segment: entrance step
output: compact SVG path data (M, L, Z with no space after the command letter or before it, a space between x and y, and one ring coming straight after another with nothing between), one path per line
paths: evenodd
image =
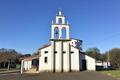
M25 71L25 73L40 73L35 69L37 68L32 68L29 70Z

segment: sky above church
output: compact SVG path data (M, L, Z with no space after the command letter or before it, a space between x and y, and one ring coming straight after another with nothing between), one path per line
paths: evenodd
M0 48L10 48L15 49L19 52L24 53L32 53L36 51L45 44L48 44L49 42L51 31L51 23L55 18L55 16L58 10L60 7L62 11L66 17L70 24L70 37L79 39L83 40L83 49L84 51L89 48L96 47L100 49L102 53L103 52L107 51L112 48L120 48L120 0L0 0Z

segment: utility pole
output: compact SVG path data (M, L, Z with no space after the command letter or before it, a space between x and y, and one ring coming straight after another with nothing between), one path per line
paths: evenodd
M107 58L107 68L109 68L110 64L110 57L109 52L111 51L108 51Z

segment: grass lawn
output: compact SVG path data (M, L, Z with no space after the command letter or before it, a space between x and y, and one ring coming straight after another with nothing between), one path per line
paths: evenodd
M120 79L120 70L108 70L104 71L100 71L101 73L109 75L113 77L115 77Z
M0 68L0 72L6 71L8 69L4 68Z
M68 72L64 73L50 73L50 72L35 74L23 74L21 75L20 73L16 73L4 74L0 74L0 80L117 80L117 79L110 76L104 75L98 72L88 71L84 71L86 72L72 72L68 73L70 72L66 73Z
M0 68L0 72L11 71L15 70L19 70L21 69L12 68L9 70L6 68Z

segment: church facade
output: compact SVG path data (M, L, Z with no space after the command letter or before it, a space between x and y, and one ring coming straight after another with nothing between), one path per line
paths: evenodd
M57 15L56 16L55 21L52 21L51 30L51 35L50 44L44 46L40 48L39 47L38 53L39 51L39 55L37 55L37 57L26 58L22 59L21 64L21 74L24 71L29 71L33 68L33 64L34 65L36 69L35 71L42 72L69 72L73 71L90 70L96 70L95 67L95 59L92 58L86 55L82 52L81 51L82 40L71 38L70 37L70 26L68 22L67 22L65 17L61 11L58 11ZM63 30L65 30L64 33L63 35Z

